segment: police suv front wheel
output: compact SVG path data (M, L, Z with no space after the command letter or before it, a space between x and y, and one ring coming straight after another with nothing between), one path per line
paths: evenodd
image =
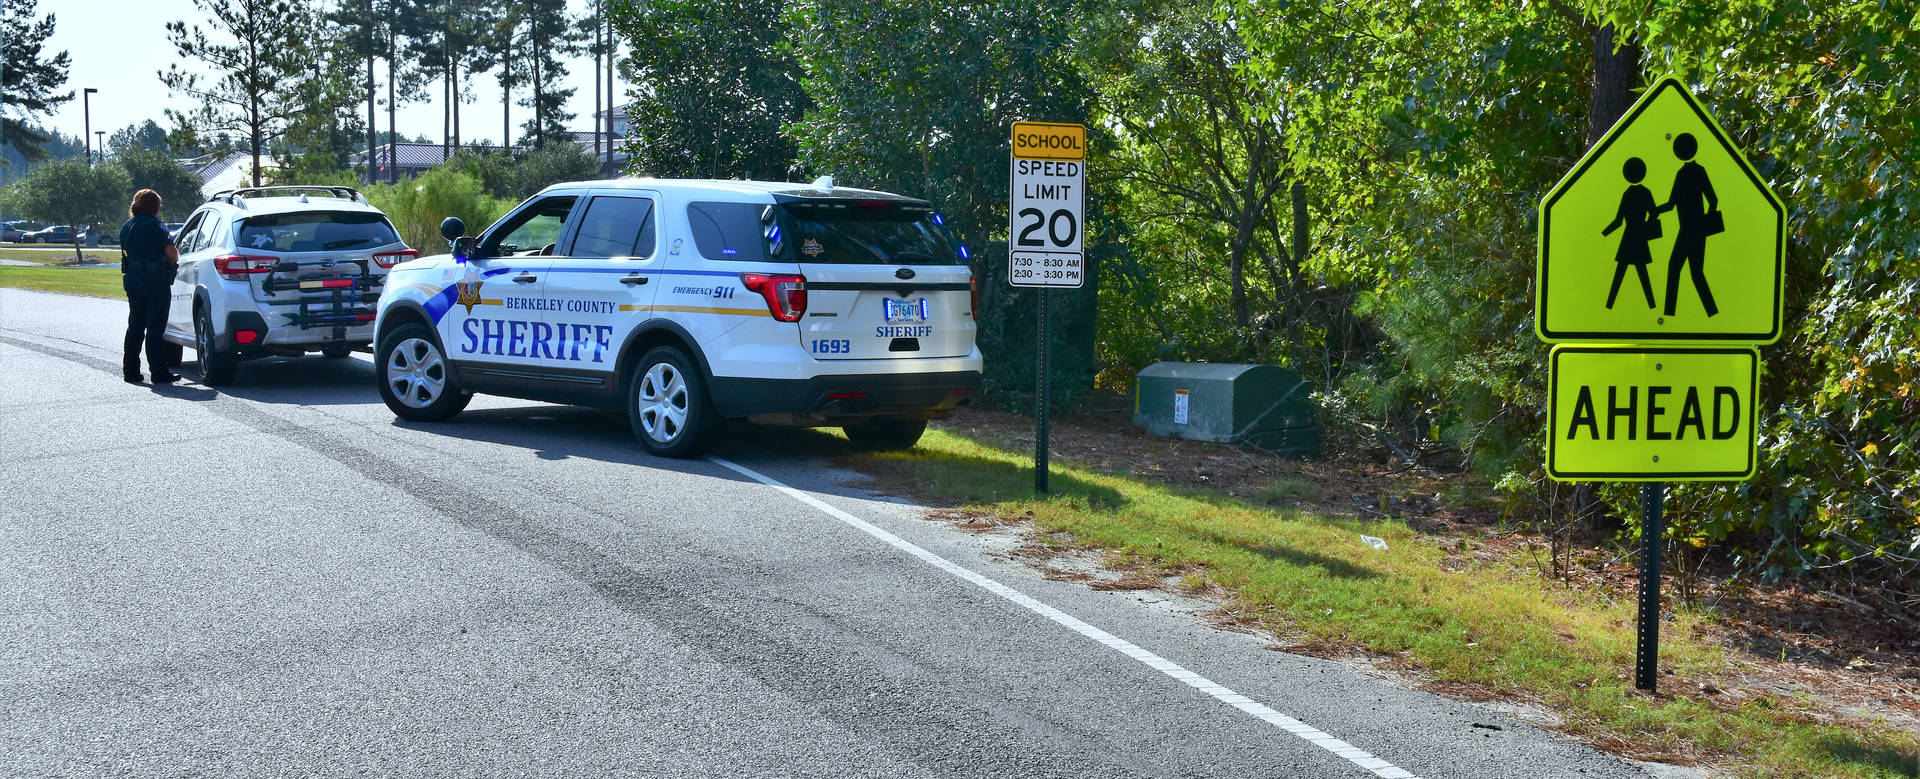
M636 439L649 452L658 456L680 458L697 456L708 448L719 420L706 392L703 380L691 359L676 347L660 346L649 350L638 362L628 382L629 394L628 410Z
M378 386L383 401L397 416L410 421L428 422L445 420L460 412L471 401L471 395L460 388L430 330L419 324L410 324L398 328L382 339L377 361Z

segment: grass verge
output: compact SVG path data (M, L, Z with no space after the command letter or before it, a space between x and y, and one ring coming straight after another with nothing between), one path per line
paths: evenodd
M1469 541L1447 542L1421 536L1400 523L1333 520L1056 464L1046 500L1033 497L1030 458L949 433L932 430L911 453L851 454L848 465L914 488L915 494L1017 518L1029 513L1040 530L1065 532L1082 545L1110 550L1124 561L1205 578L1241 601L1268 629L1312 645L1357 648L1398 658L1442 687L1466 688L1547 707L1563 719L1563 729L1619 753L1678 762L1707 761L1744 776L1920 777L1920 737L1890 726L1834 721L1801 699L1761 696L1736 701L1693 692L1686 680L1728 672L1730 659L1721 647L1692 637L1699 616L1679 611L1663 627L1662 666L1673 670L1656 697L1631 687L1633 604L1554 588L1513 561L1473 556ZM1385 538L1390 549L1377 551L1359 539L1361 533Z
M114 268L77 268L53 267L0 266L0 286L108 298L125 298L121 272Z
M48 265L70 264L75 262L75 255L69 245L60 251L46 251L38 249L0 248L0 259L24 261ZM121 259L118 249L82 249L83 262L92 263L104 263L117 262Z

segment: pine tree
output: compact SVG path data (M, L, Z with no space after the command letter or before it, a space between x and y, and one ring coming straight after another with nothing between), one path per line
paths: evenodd
M252 156L254 186L261 184L259 164L270 143L284 135L289 122L306 110L310 93L303 89L316 23L306 4L295 0L194 0L200 16L210 23L216 38L200 27L177 21L167 24L168 35L182 59L203 62L217 77L171 65L159 77L171 89L197 99L200 105L185 114L168 108L169 120L196 135L214 131L238 134Z
M43 57L43 45L55 28L55 14L49 13L43 20L35 17L36 0L3 0L0 4L0 31L0 51L4 51L4 62L0 64L0 139L30 161L45 160L48 156L43 146L50 137L26 122L28 117L47 113L72 99L73 91L56 92L67 80L70 57L66 51Z

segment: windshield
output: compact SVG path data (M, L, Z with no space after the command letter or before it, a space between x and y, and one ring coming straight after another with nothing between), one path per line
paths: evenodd
M303 212L250 217L243 222L238 240L238 248L286 252L331 251L373 248L398 243L400 239L391 224L381 214L358 212Z
M922 207L912 209L891 201L853 201L834 203L788 203L783 206L789 231L784 243L797 253L797 262L829 264L874 264L963 265L966 261L936 215Z

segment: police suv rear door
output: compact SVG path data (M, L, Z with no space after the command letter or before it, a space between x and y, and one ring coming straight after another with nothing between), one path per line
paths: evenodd
M976 326L973 318L971 277L964 248L955 243L928 202L873 193L841 197L777 197L782 253L795 258L806 281L807 304L799 334L803 348L819 361L963 357L973 350Z

